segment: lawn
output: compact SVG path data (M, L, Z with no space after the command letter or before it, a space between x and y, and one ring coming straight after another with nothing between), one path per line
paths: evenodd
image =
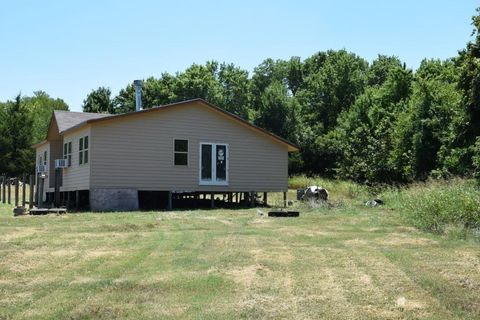
M367 208L358 200L335 201L335 207L303 208L300 218L270 218L258 215L257 209L118 213L88 213L40 216L13 217L11 207L0 206L0 319L84 319L88 318L103 319L123 318L140 319L176 318L197 319L405 319L480 319L480 248L477 242L456 240L419 231L403 223L398 212L387 208Z

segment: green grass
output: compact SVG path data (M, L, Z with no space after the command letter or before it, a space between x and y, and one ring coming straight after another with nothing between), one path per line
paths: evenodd
M409 223L423 230L439 233L448 233L465 238L472 231L479 230L480 226L480 189L477 182L472 180L457 179L453 179L448 181L441 180L415 184L403 189L391 189L384 192L383 196L392 208L399 210Z
M480 314L480 250L478 242L461 240L423 232L406 224L400 209L387 207L367 208L362 203L368 193L353 196L344 183L328 182L336 206L311 208L305 205L296 205L301 211L300 218L270 218L258 215L256 209L234 210L204 210L161 212L100 213L13 217L11 207L0 207L0 319L159 319L460 319L478 319ZM282 203L272 195L268 201ZM294 191L290 191L289 198L294 199Z

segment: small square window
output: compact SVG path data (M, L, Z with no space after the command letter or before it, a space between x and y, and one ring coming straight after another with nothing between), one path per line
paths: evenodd
M188 140L175 140L175 152L188 152Z
M185 166L188 165L188 154L186 153L175 153L175 165L181 165Z
M184 140L176 139L174 141L174 165L183 166L187 166L188 164L188 140Z

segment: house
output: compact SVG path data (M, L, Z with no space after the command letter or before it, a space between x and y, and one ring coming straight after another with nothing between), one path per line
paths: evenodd
M288 153L298 151L297 147L291 143L201 99L195 99L123 114L115 115L59 111L54 111L49 125L47 139L35 145L37 162L37 175L43 182L42 201L52 202L56 193L65 201L82 205L94 211L119 210L133 210L155 206L168 208L172 206L172 199L182 199L177 195L186 194L197 199L222 194L241 196L251 192L286 192L288 184Z

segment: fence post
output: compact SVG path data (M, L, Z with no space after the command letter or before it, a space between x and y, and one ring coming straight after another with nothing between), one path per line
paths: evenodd
M7 189L8 187L7 194L7 203L10 204L11 204L11 183L10 178L7 178Z
M4 176L0 177L0 203L3 199L3 196L2 198L3 192L3 177Z
M250 194L250 207L255 207L256 196L256 192L255 191L251 191Z
M37 172L35 175L35 194L34 192L35 200L35 204L38 208L39 204L39 184L40 186L39 179L40 181L39 175Z
M25 207L26 201L26 175L24 174L22 178L22 207Z
M30 182L29 188L30 192L29 193L29 209L31 209L33 208L34 196L34 182L35 184L34 176L32 175L30 175L29 180L29 184Z
M2 178L2 186L3 184L2 193L2 201L4 205L6 202L6 186L5 184L6 178L4 175Z
M19 201L19 181L18 177L14 179L15 183L15 188L14 192L15 198L15 207L18 207Z

